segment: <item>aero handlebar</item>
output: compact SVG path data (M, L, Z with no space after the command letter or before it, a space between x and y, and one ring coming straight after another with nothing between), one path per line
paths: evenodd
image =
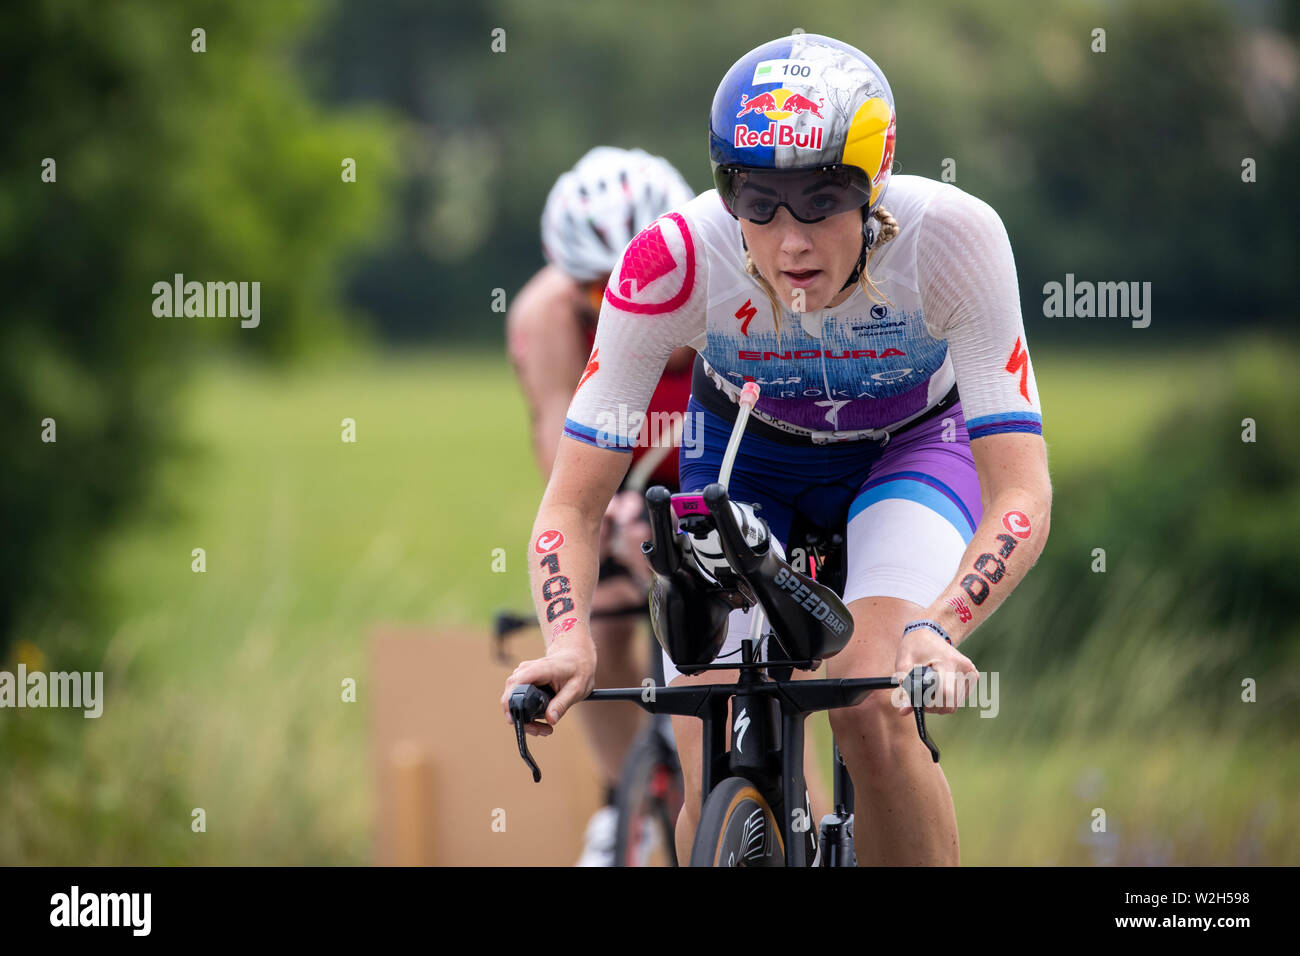
M927 735L923 700L937 685L938 673L929 667L917 667L901 678L871 678L786 682L779 681L743 687L744 692L770 694L791 705L792 709L815 710L856 704L873 690L902 686L912 703L919 736L931 754L933 762L939 762L940 751ZM656 688L656 693L647 698L644 688L593 691L586 701L621 700L635 702L650 713L671 713L689 716L702 716L707 700L714 695L732 695L742 690L741 685L691 685L693 686ZM538 686L526 684L513 687L508 704L521 757L531 770L535 782L540 782L541 772L526 745L525 724L542 718L555 693L549 685ZM786 698L785 684L794 684L801 706Z

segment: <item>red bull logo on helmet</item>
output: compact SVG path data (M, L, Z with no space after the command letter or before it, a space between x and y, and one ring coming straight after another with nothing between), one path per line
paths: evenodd
M751 129L746 125L740 124L735 127L734 145L743 148L757 147L790 146L818 150L822 149L823 133L822 127L818 126L802 132L796 132L792 126L772 122L764 129Z
M783 120L807 111L818 118L824 118L820 111L825 99L819 98L816 103L804 96L787 89L783 88L764 92L752 98L743 94L741 98L741 110L735 115L738 119L752 112L762 113L770 120Z
M740 111L736 115L737 120L752 113L761 115L770 121L766 127L751 128L748 124L736 124L733 140L735 146L743 148L785 146L818 150L822 148L823 130L819 123L799 132L783 121L807 112L818 119L824 118L821 109L825 100L820 98L816 101L787 89L782 88L765 92L753 97L742 94Z

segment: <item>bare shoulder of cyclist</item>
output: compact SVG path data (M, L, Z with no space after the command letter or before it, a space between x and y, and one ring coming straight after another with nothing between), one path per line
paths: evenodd
M588 351L581 317L586 306L579 286L556 267L548 265L539 270L517 293L509 307L506 320L507 344L510 361L526 387L553 381L570 392L580 376Z

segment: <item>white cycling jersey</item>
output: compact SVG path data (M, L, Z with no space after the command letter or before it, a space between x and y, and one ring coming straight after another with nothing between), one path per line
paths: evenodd
M670 352L683 344L699 351L716 386L735 399L746 380L754 379L763 390L754 415L770 424L821 442L877 437L926 412L957 384L970 439L1006 432L1041 433L1041 409L1021 316L1015 265L1007 233L991 206L953 186L917 176L894 176L884 204L898 221L899 235L877 247L867 269L886 302L874 303L859 287L838 307L800 314L785 310L778 330L767 295L745 270L741 228L712 189L652 223L627 246L607 286L592 354L567 414L565 435L601 447L629 450Z

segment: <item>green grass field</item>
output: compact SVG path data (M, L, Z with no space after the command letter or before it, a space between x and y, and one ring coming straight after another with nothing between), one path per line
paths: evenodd
M380 622L485 630L493 609L528 606L523 550L542 490L526 438L526 413L501 355L469 353L366 359L343 366L311 366L284 373L227 365L204 367L186 397L184 425L191 452L165 466L160 501L93 559L109 599L105 713L99 720L11 710L0 743L9 771L0 785L0 813L17 824L0 829L0 862L61 864L258 863L367 863L371 843L364 636ZM948 734L942 718L934 723L958 810L965 863L1297 863L1300 853L1293 801L1300 769L1294 753L1265 739L1168 734L1145 743L1120 721L1109 734L1030 742L964 712ZM1123 360L1042 350L1035 354L1054 478L1140 439L1137 426L1119 434L1107 425L1131 401L1149 420L1173 410L1214 360L1209 354ZM27 636L38 646L65 624L54 619ZM341 682L356 678L361 703L341 702ZM1110 821L1105 835L1088 829L1098 806ZM507 551L506 573L491 572L494 548ZM356 420L356 443L340 441L345 417ZM206 812L207 832L191 832L193 809ZM191 571L195 548L205 549L206 572Z

